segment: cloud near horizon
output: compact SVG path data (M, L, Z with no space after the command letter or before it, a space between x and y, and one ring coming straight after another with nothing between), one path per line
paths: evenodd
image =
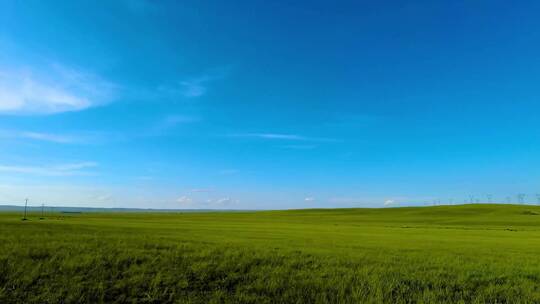
M182 196L176 199L176 201L179 204L180 208L207 209L217 209L226 207L230 207L232 205L239 203L239 200L236 200L229 197L225 197L213 199L212 198L208 199L195 199L189 196Z
M385 200L384 205L385 206L390 206L395 204L396 203L395 200L391 199L387 199L389 200Z
M193 201L192 199L186 196L181 196L175 201L178 203L183 207L191 206L191 205Z

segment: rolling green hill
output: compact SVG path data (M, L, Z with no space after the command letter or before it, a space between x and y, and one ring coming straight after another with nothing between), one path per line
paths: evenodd
M161 303L168 302L191 303L428 303L540 303L540 207L521 205L461 205L450 206L373 209L324 209L252 212L178 213L115 213L49 214L42 221L37 214L23 222L19 213L0 213L0 303L72 303L119 302Z

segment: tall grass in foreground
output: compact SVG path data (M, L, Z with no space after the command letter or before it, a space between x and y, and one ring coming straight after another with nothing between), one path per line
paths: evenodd
M540 303L540 232L533 218L512 206L487 206L476 211L461 206L448 209L381 210L301 211L258 213L226 213L167 215L99 214L65 217L53 216L41 221L34 217L23 223L17 214L0 214L0 303L166 303L170 302L181 303ZM497 221L505 219L512 227ZM421 219L431 212L431 218Z

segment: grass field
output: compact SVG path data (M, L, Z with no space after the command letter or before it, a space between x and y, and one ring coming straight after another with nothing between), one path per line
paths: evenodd
M380 209L347 209L247 212L181 213L90 213L71 215L51 214L41 221L37 215L23 222L19 213L0 213L0 303L91 303L108 302L167 303L404 303L540 303L540 207L520 205L463 205L456 206Z

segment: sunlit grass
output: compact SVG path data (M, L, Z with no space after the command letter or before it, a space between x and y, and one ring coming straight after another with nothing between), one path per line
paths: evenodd
M413 302L496 303L540 302L540 208L535 206L483 205L466 205L462 206L382 209L351 209L218 213L89 213L74 215L49 214L41 221L38 214L31 215L29 221L23 222L20 214L0 213L0 303L162 302L207 303L350 303L369 302L406 303Z

